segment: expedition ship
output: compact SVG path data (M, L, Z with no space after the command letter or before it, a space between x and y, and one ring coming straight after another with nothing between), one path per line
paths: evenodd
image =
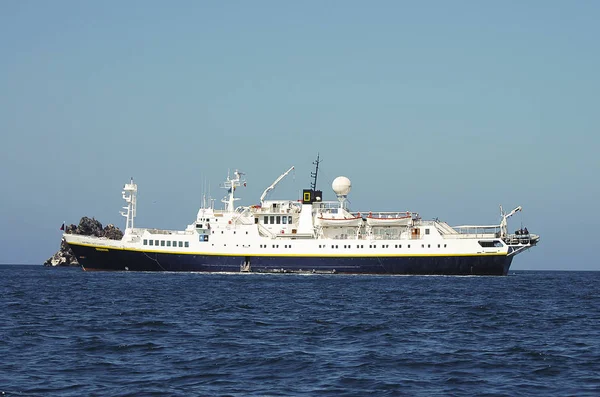
M295 168L290 168L265 189L258 205L236 206L236 188L246 183L240 171L235 171L233 177L228 176L222 187L227 188L223 209L215 209L213 200L199 208L194 221L183 230L166 230L134 227L137 199L137 186L132 179L124 187L122 195L127 205L121 213L127 219L123 238L118 240L64 233L63 238L73 251L84 270L145 271L313 273L360 274L455 275L507 275L514 256L538 244L539 236L522 229L510 235L507 230L507 219L523 208L519 206L506 214L500 206L501 222L497 225L486 226L476 225L453 226L438 220L423 220L418 213L410 211L386 212L367 211L355 212L349 209L347 197L351 189L350 179L340 176L333 181L332 188L337 197L337 201L322 201L322 192L316 186L319 163L317 156L310 189L304 189L300 200L267 200L267 194Z

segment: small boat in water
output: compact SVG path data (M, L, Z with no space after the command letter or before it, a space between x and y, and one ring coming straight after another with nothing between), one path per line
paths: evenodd
M347 199L352 183L345 177L336 177L331 186L338 200L322 201L322 192L316 186L319 162L318 156L310 189L304 189L299 200L267 200L267 195L294 167L279 176L262 194L259 204L235 207L237 188L245 184L242 173L236 170L233 177L228 176L222 187L226 189L222 210L215 208L212 200L202 206L185 230L169 230L133 227L137 203L137 185L131 180L124 188L126 226L123 238L119 240L65 233L62 238L70 246L84 270L167 271L355 274L470 275L506 275L515 256L539 243L539 235L527 233L509 234L507 228L507 219L522 210L520 206L508 213L501 212L501 222L497 225L451 226L439 220L423 220L418 213L411 211L392 212L350 211Z

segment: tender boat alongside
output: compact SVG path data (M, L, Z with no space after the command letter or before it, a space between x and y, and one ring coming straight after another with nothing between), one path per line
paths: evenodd
M263 192L258 205L235 207L236 189L245 183L242 172L236 171L232 177L228 176L223 186L227 191L223 209L216 209L212 203L201 207L192 222L183 230L168 230L134 227L137 199L137 186L132 179L124 188L122 195L127 205L121 214L127 219L124 235L120 241L66 233L62 236L73 251L84 270L222 272L322 273L341 274L477 275L506 275L515 256L539 243L539 236L522 230L510 235L507 230L507 219L522 210L520 206L508 213L501 211L501 224L488 226L470 225L453 227L438 220L423 220L418 213L411 211L386 212L366 211L351 211L348 206L347 197L351 189L351 181L345 177L337 177L332 185L337 201L322 201L322 191L316 189L319 161L318 157L310 189L305 189L300 200L266 200L267 195L294 167L284 173Z

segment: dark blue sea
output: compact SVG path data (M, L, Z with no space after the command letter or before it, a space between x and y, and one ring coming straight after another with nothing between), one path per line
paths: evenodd
M473 396L600 396L600 272L512 272L507 277L450 277L161 273L89 273L76 268L45 268L41 266L0 266L0 396L311 396Z

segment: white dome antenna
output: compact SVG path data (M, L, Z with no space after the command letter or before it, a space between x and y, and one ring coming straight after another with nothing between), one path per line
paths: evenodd
M345 201L347 200L347 196L351 190L351 181L347 177L343 176L338 176L340 177L335 178L332 184L332 188L335 193L337 197L341 207L344 208L345 206Z

